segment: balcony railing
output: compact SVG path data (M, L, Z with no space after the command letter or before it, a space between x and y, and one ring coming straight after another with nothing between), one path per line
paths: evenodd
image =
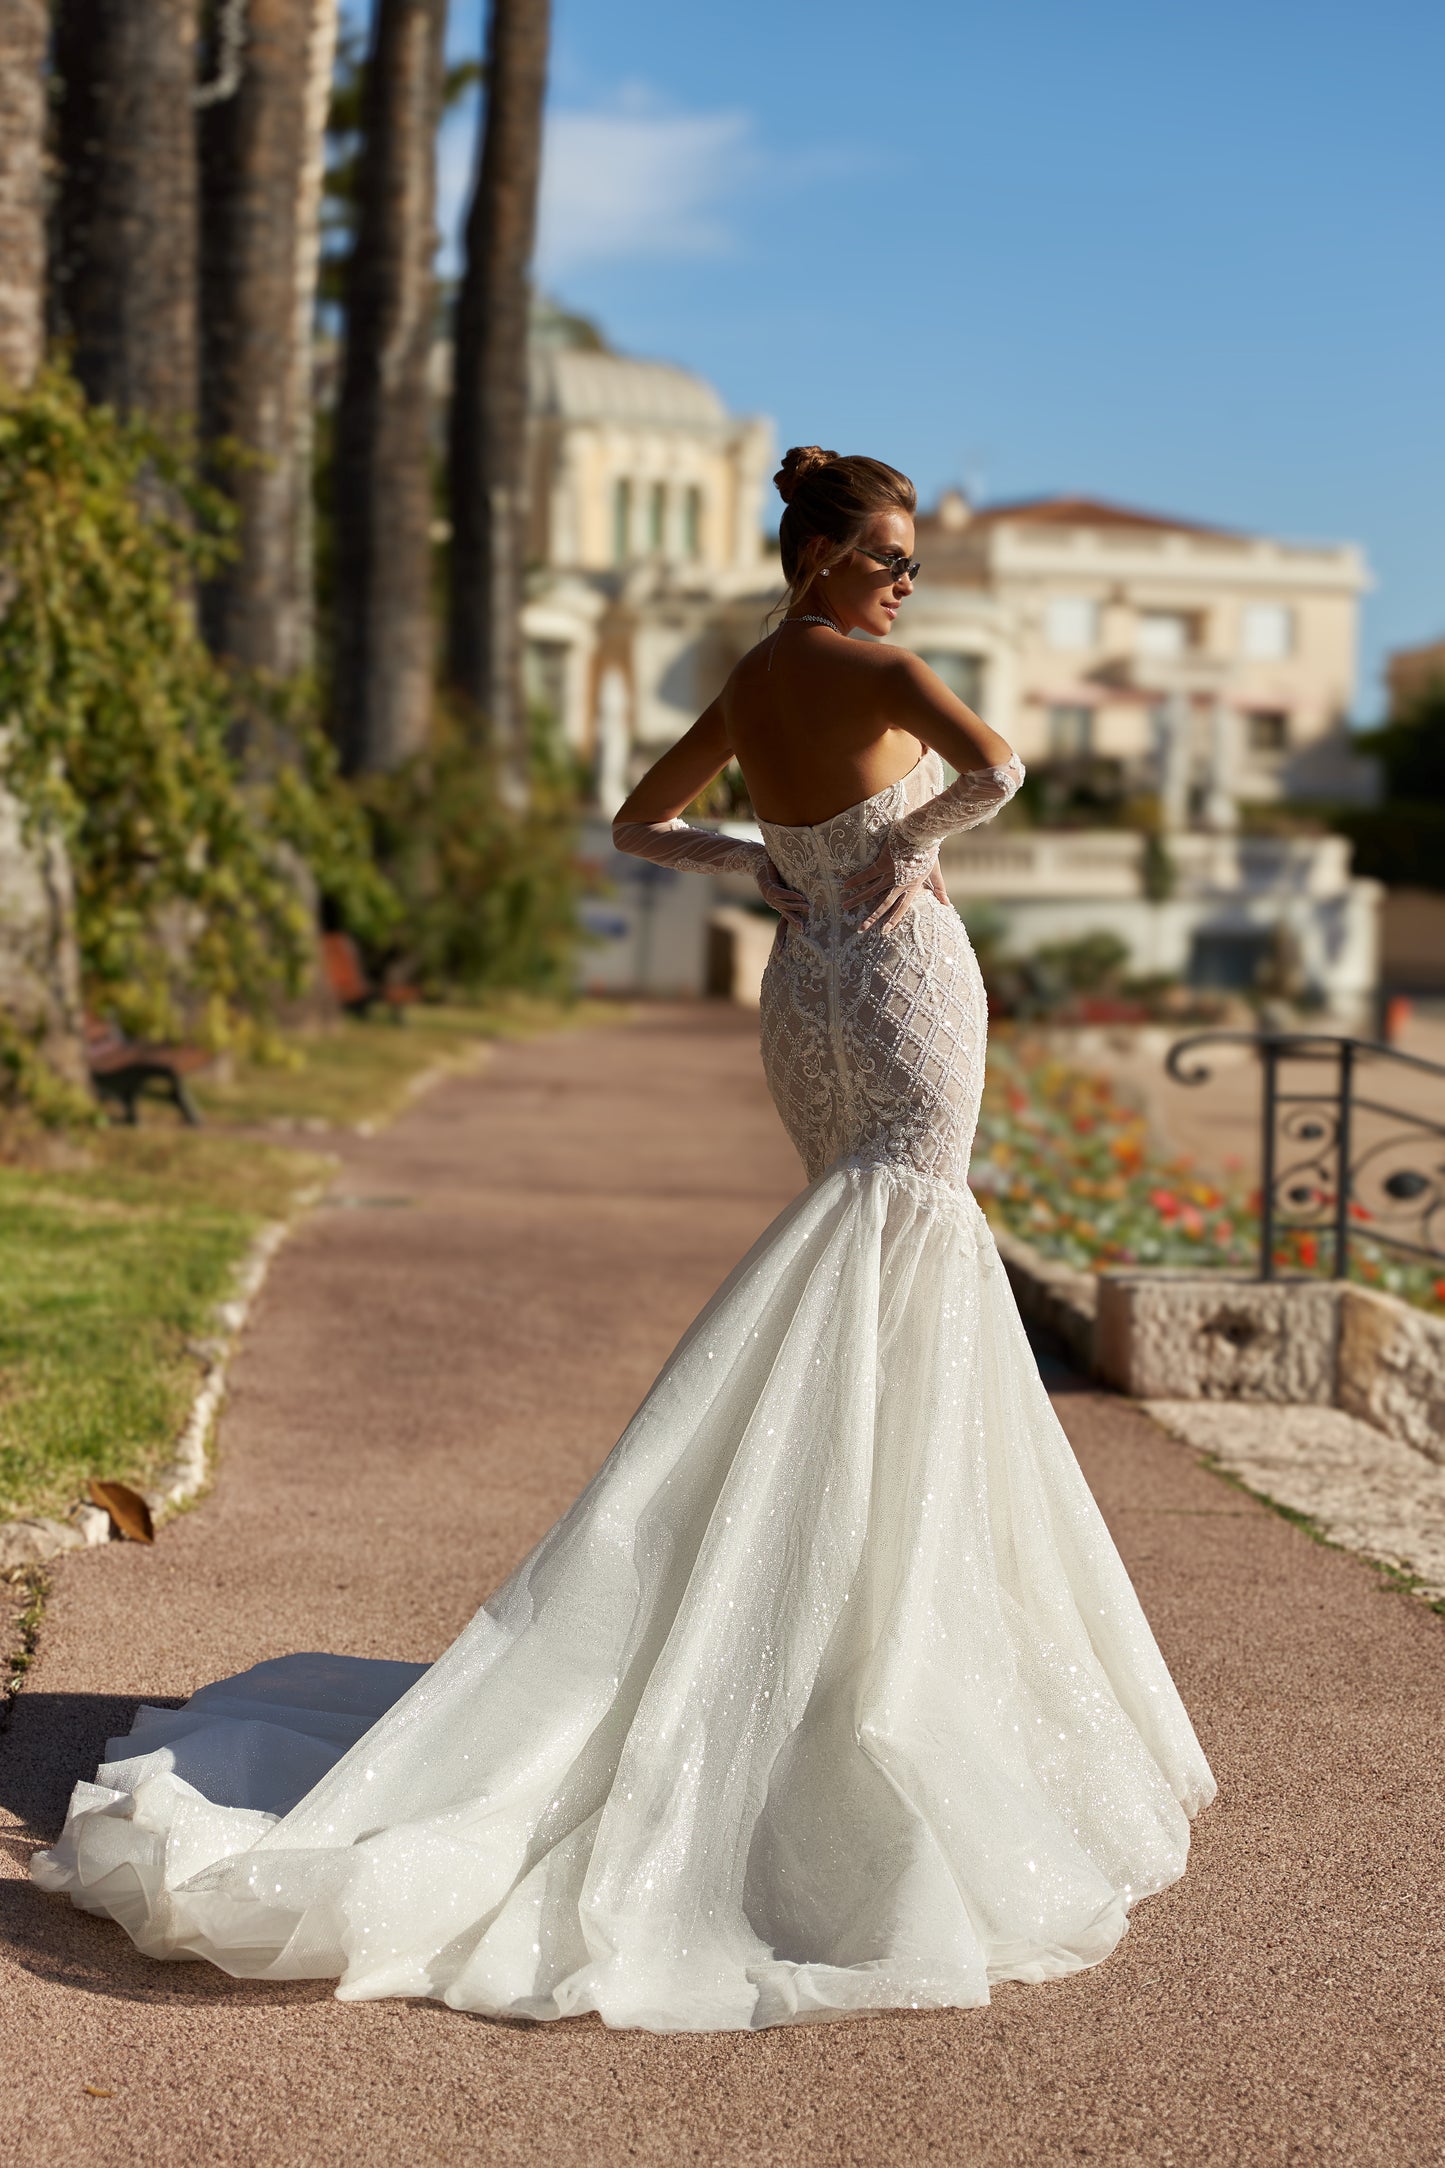
M1213 1073L1196 1050L1229 1043L1255 1049L1263 1068L1260 1120L1260 1229L1258 1277L1275 1278L1277 1239L1292 1232L1330 1239L1334 1277L1348 1278L1352 1240L1362 1237L1402 1255L1432 1263L1445 1262L1445 1067L1386 1044L1324 1032L1251 1033L1222 1031L1192 1035L1170 1048L1166 1071L1183 1085L1204 1085ZM1422 1104L1408 1108L1376 1096L1376 1079L1384 1075L1402 1082L1431 1078L1440 1088L1419 1093Z

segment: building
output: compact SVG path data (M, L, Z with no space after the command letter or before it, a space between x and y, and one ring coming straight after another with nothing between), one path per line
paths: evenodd
M524 621L530 694L557 719L591 768L599 808L610 814L644 766L691 725L760 631L777 586L776 561L764 542L765 497L774 463L770 428L760 420L730 416L712 386L677 367L540 341L532 356L531 576Z
M1018 747L1032 771L1110 799L1156 798L1175 847L1176 893L1166 905L1144 900L1143 837L1120 827L1062 835L1007 827L956 840L945 867L961 901L994 900L1018 949L1103 925L1127 939L1137 967L1243 987L1285 931L1311 991L1355 1022L1365 1017L1375 974L1375 886L1350 880L1347 849L1338 839L1238 837L1242 805L1369 794L1370 766L1352 756L1347 735L1365 564L1351 545L1294 545L1072 496L978 508L951 491L916 523L923 572L897 634ZM775 546L765 539L775 455L767 423L730 415L711 386L684 370L554 338L538 340L533 359L531 567L525 622L530 689L584 759L594 782L588 848L607 870L612 894L594 910L591 984L696 992L707 979L707 917L728 886L668 874L612 855L606 824L639 773L693 723L764 629L782 588Z
M1160 791L1173 824L1229 825L1234 804L1360 794L1369 788L1368 765L1353 759L1346 734L1355 677L1358 605L1369 580L1359 552L1351 545L1304 545L1230 532L1086 498L1054 497L972 510L959 492L950 492L916 523L924 572L902 621L903 637L1016 745L1030 767L1110 770L1122 791Z

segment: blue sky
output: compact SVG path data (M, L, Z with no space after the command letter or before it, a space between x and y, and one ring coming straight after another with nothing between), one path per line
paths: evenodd
M1445 177L1437 103L1445 68L1445 12L1431 0L1212 0L1207 8L1171 0L920 0L893 6L795 0L557 0L539 273L557 297L594 315L621 349L676 360L711 377L734 408L771 415L780 438L875 452L912 472L926 500L952 479L997 498L1065 488L1303 539L1352 539L1364 545L1380 585L1368 605L1359 713L1374 714L1382 651L1445 632L1445 283L1440 276ZM444 221L453 222L470 166L470 116L457 115L442 146ZM453 51L478 49L485 0L453 5Z

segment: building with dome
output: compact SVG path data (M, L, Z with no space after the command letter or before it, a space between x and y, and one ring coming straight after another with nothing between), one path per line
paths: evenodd
M779 589L776 559L765 539L766 500L774 464L771 427L763 420L730 415L712 385L678 367L539 340L532 355L531 577L525 623L530 694L553 714L592 768L599 808L611 812L637 772L689 727L763 628L762 617Z
M1138 969L1247 988L1286 934L1304 986L1354 1022L1366 1017L1376 972L1378 891L1352 877L1343 839L1241 834L1242 807L1367 795L1371 771L1349 749L1359 605L1369 574L1350 544L1305 545L1225 530L1091 498L1061 496L974 508L955 490L917 518L922 576L896 633L1015 745L1044 787L1043 822L951 838L944 867L957 900L996 906L1020 951L1100 926L1126 941ZM541 335L532 354L532 518L525 632L530 696L553 714L593 779L588 848L605 869L613 898L596 907L590 983L697 992L708 977L708 916L728 886L613 858L605 825L640 772L690 726L763 631L783 588L773 540L775 443L764 419L731 415L712 386L683 368L611 354L594 340ZM1141 834L1126 827L1076 825L1089 799L1157 801L1173 852L1174 895L1146 898Z

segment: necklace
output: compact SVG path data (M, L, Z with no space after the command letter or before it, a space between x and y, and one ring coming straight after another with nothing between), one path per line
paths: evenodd
M787 624L814 624L827 627L836 631L841 630L832 618L824 615L811 613L798 613L784 618L776 629L780 630ZM767 668L770 674L776 644L770 644Z

